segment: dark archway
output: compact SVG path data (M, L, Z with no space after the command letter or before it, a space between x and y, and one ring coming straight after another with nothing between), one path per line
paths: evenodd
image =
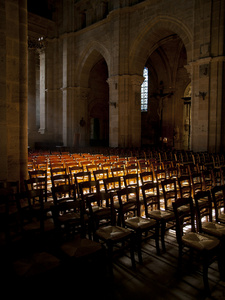
M109 142L109 87L107 82L108 76L108 70L106 62L103 57L94 65L90 72L89 81L89 85L90 91L88 108L90 129L90 146L108 146Z
M185 66L187 63L187 57L186 50L182 41L179 36L173 33L158 42L158 46L151 54L146 62L149 72L149 88L148 111L142 114L142 144L154 145L158 145L162 144L163 139L167 141L169 146L179 148L183 148L183 103L181 100L185 88L190 80Z

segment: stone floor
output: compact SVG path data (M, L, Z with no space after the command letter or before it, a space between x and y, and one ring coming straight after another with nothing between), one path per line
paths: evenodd
M189 257L184 257L183 264L182 274L178 274L177 268L178 254L178 249L174 230L170 231L166 236L166 252L158 256L154 244L153 239L143 245L143 264L139 265L137 256L135 256L136 262L136 270L132 269L129 254L116 258L114 264L114 276L113 281L103 274L98 266L90 269L88 264L85 266L81 265L81 270L78 270L76 265L70 267L52 275L41 278L37 281L29 282L24 281L18 290L15 288L15 284L10 284L8 279L9 287L8 291L14 293L18 298L19 294L23 299L36 297L47 298L68 299L72 298L76 299L117 300L143 300L151 299L182 300L225 299L225 281L220 281L218 267L216 262L210 266L208 275L211 292L211 296L204 295L203 282L201 265L191 263Z
M208 276L211 292L211 296L206 296L203 287L203 282L201 265L192 264L189 259L184 257L182 274L178 274L177 267L178 250L175 235L175 234L172 230L166 238L166 247L167 251L159 256L156 255L153 240L143 246L143 265L137 264L136 272L132 270L128 257L121 258L116 261L114 265L114 284L111 293L107 299L113 300L114 299L123 300L127 299L131 300L142 299L165 299L170 300L180 299L184 300L199 299L225 299L225 282L220 281L217 263L213 263L210 267Z

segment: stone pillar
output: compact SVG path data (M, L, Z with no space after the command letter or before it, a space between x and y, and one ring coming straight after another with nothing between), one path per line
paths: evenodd
M0 71L1 69L0 76L0 106L1 104L0 113L0 134L1 138L0 149L0 180L5 182L8 178L8 157L7 153L8 147L8 135L7 112L7 105L8 107L7 100L7 91L6 87L7 87L6 81L7 71L7 58L6 54L7 50L6 31L6 12L5 1L1 0L0 11L1 26L0 27Z
M20 123L19 121L20 129L20 173L21 187L23 184L23 180L27 178L28 174L27 173L28 151L28 90L27 67L28 48L27 43L27 0L19 0L19 48L19 85L20 89L19 92L19 98L20 108L19 112L20 116Z
M120 76L113 76L108 79L109 87L109 122L110 126L109 131L109 147L137 147L141 146L141 85L144 79L143 76L133 75L122 75Z
M201 151L220 152L222 145L222 122L223 96L222 89L225 57L221 56L222 57L208 58L201 59L191 64L192 66L192 94L191 117L191 149L194 151Z
M29 48L28 51L28 75L29 73L28 80L28 135L33 134L36 130L36 49L34 48ZM35 145L31 145L32 141L32 140L29 139L29 146L32 147Z
M0 7L0 17L1 21L0 38L1 47L0 48L0 67L1 71L0 80L0 101L1 105L0 114L0 132L1 136L0 159L0 180L7 181L19 181L23 187L23 181L27 176L28 142L27 138L28 134L27 121L27 61L27 9L25 0L11 1L2 1Z
M208 150L211 152L220 152L222 149L222 143L223 137L221 141L222 133L222 124L224 123L222 119L223 113L222 115L223 92L223 79L225 56L213 58L210 64L210 84L209 107L209 145Z
M90 135L90 125L88 121L88 99L90 91L90 88L80 87L75 88L77 89L73 88L74 92L73 104L71 107L73 108L74 112L73 124L74 132L73 146L78 147L76 146L82 147L87 146L89 145Z
M192 63L192 95L191 118L191 149L194 151L208 151L208 139L209 121L208 117L209 111L209 66L210 58L205 58Z
M39 133L44 134L46 129L46 103L45 96L46 98L45 83L46 78L45 75L46 71L45 66L45 51L46 50L42 49L39 51L40 59L40 124Z
M132 75L131 78L131 83L132 89L129 90L133 93L130 95L130 99L132 99L131 112L131 116L132 120L131 123L132 127L131 132L131 146L138 147L142 146L141 145L141 86L144 80L143 76L136 75Z
M118 122L119 118L118 96L118 76L109 77L107 81L109 85L109 146L112 147L118 147L119 143L119 126Z

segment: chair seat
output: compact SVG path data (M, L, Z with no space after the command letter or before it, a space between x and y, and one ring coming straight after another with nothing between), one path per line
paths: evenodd
M24 278L28 278L34 276L40 275L44 273L58 267L60 264L60 260L56 257L46 252L42 252L40 253L36 253L29 257L15 261L13 264L14 270L17 275Z
M225 225L216 223L217 222L203 222L202 225L202 229L205 233L212 234L217 237L220 237L225 236Z
M152 227L156 225L156 221L155 220L139 217L133 217L126 220L125 221L126 225L135 230L139 228L142 229L147 229Z
M220 214L218 217L218 221L220 222L225 223L225 214Z
M107 241L111 240L114 241L122 239L127 237L131 235L131 231L127 229L120 227L116 226L112 226L111 225L107 226L100 228L96 231L96 235L97 235L103 240Z
M33 222L25 224L23 227L23 229L25 232L32 231L39 231L40 229L40 220L34 220ZM54 230L54 223L52 219L48 219L44 221L44 229L45 233L47 231Z
M77 237L71 241L69 241L65 243L61 246L61 250L69 257L74 258L81 258L87 256L88 256L102 250L103 249L101 244L97 242L85 238Z
M195 249L199 251L209 251L215 249L218 245L219 247L220 242L218 239L211 236L209 236L205 234L196 233L192 232L188 232L190 233L186 233L182 238L183 243L187 246Z
M80 222L80 214L78 213L74 213L74 212L72 213L68 213L64 215L58 217L58 221L61 223L71 222L71 221L75 222L77 222L75 221Z
M174 219L175 217L174 213L171 211L155 210L150 212L149 211L149 216L159 221L161 220L168 221Z
M105 216L110 216L111 212L111 208L107 207L94 206L93 209L94 216L98 218L99 217L101 218Z

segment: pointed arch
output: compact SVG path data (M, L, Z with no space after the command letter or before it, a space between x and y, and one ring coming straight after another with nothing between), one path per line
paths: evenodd
M187 58L188 62L192 61L192 51L193 37L190 29L179 19L168 16L161 15L156 17L149 22L143 29L134 42L131 48L129 55L130 61L130 73L137 74L142 74L142 71L147 60L151 53L158 48L161 42L169 39L173 39L174 34L178 35L184 43L187 53Z
M110 55L107 49L101 44L95 41L89 43L86 48L82 53L82 55L79 60L77 70L80 72L77 72L78 76L78 86L87 87L88 87L88 78L87 74L89 74L92 67L103 57L106 62L108 69L109 74L110 72Z

